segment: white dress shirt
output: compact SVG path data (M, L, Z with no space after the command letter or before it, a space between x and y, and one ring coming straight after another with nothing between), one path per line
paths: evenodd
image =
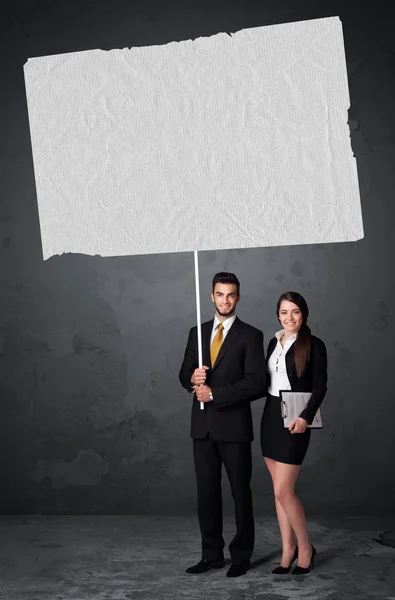
M290 382L287 374L286 361L285 357L287 352L295 341L297 339L298 333L291 336L284 342L284 349L281 345L280 340L285 331L286 330L281 330L275 333L275 337L277 338L277 344L268 361L268 370L270 374L270 385L268 389L268 393L273 396L280 397L279 390L291 390Z

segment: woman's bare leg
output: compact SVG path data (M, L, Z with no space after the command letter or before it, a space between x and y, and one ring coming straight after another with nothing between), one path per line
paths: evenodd
M281 567L289 567L295 551L295 543L294 532L287 516L282 506L275 496L275 502L276 510L280 531L282 543L282 554ZM272 478L273 484L273 488L275 488L275 481L276 465L278 464L275 460L265 457L264 459Z
M302 567L307 568L310 564L312 548L308 535L305 515L303 507L300 501L295 494L295 485L300 469L300 465L291 465L275 461L274 474L275 472L274 490L275 496L283 509L291 527L295 533L298 543L298 565Z

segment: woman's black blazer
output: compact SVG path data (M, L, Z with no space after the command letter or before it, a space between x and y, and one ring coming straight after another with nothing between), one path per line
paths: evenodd
M311 424L317 411L325 396L327 389L327 354L324 342L313 334L311 337L311 346L310 359L305 371L299 379L297 375L294 357L294 343L289 349L286 354L286 368L292 391L309 392L313 392L306 407L299 416ZM275 337L270 340L268 347L266 361L266 365L277 344L277 338ZM270 374L267 369L266 388L266 396L270 383Z

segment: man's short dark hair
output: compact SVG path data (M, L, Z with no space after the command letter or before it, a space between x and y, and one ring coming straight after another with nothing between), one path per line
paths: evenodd
M221 272L214 275L212 283L212 290L214 294L214 290L215 286L217 283L228 284L235 284L237 287L237 295L239 295L240 291L240 283L238 279L235 274L226 272Z

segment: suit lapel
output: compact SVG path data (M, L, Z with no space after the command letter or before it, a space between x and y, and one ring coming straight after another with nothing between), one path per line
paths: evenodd
M275 348L277 344L277 337L276 339L275 337L271 339L269 343L266 355L266 361L267 363L269 359Z
M206 323L202 327L202 352L203 364L211 368L210 349L210 341L214 320L213 318L212 320Z
M286 356L289 355L290 357L293 353L294 355L294 347L295 341L287 351Z
M294 347L294 342L291 347L288 350L285 356L286 367L288 375L294 372L295 368Z
M238 336L240 332L241 325L241 321L236 317L235 321L231 326L222 344L220 349L216 360L213 366L213 371L217 367L225 355L227 351L232 344Z

